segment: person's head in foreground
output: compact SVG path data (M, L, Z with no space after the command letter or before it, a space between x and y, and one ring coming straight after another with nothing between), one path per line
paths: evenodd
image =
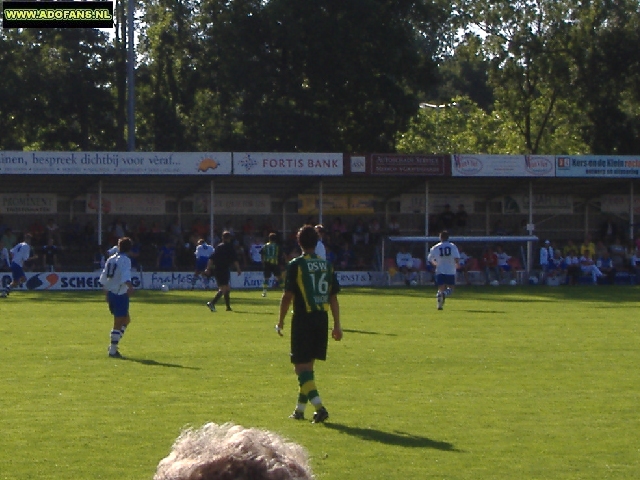
M182 432L173 444L170 454L159 462L154 480L310 480L314 478L308 463L307 451L300 445L290 442L273 432L254 428L247 428L229 423L218 425L214 423L208 423L198 429L188 428Z

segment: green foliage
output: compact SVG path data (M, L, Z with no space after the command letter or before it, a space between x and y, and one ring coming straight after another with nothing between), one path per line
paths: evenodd
M101 292L14 292L1 303L3 425L0 440L0 479L39 478L51 480L77 478L137 480L152 478L157 462L166 455L183 426L227 421L274 430L309 449L313 470L322 479L446 478L451 479L627 479L640 477L636 441L638 428L637 405L640 377L638 373L640 332L633 316L638 307L638 287L459 287L440 312L436 310L434 288L345 289L340 296L345 339L330 343L327 362L317 363L316 384L331 416L324 426L287 419L297 399L297 382L288 359L289 319L282 339L275 334L279 295L275 290L262 299L259 291L232 291L233 312L210 313L204 304L211 293L139 291L132 299L132 322L120 345L125 361L106 358L111 320Z

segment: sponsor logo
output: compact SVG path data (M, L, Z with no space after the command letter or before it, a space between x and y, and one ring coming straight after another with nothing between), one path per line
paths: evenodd
M456 171L463 175L476 175L480 173L483 169L483 165L482 161L478 158L469 156L455 155L454 158L454 167Z
M249 171L258 165L258 162L254 159L252 158L250 154L248 154L240 161L240 165L248 172Z
M350 158L351 168L351 172L354 173L365 173L366 171L366 166L365 157L361 157L359 156L357 157L352 157Z
M565 170L569 170L571 167L571 159L568 157L557 157L557 168L560 169Z
M211 170L215 170L219 165L219 164L215 159L206 157L208 158L206 158L202 159L198 166L198 172L205 172L211 169Z
M525 156L525 167L528 172L534 175L543 175L552 172L553 168L553 164L549 159L545 157L535 156Z

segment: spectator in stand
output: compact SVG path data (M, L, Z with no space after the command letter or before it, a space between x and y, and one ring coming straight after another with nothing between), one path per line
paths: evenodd
M500 269L498 265L498 258L496 254L491 246L487 246L483 255L482 260L482 264L485 272L486 280L486 284L489 284L491 280L491 276L492 272L495 276L495 279L499 281L501 277L501 273Z
M250 249L256 239L262 248L262 241L256 237L256 230L252 217L248 217L242 227L243 243L244 247Z
M619 236L617 236L609 247L609 251L613 264L617 271L623 271L627 270L627 264L625 261L626 250Z
M392 216L387 226L387 231L388 235L392 236L396 236L400 235L401 231L401 229L400 225L396 216Z
M47 243L44 237L45 229L38 219L36 219L29 228L29 232L32 236L32 241L33 245L38 247L46 244Z
M382 227L378 218L374 217L371 221L369 225L369 239L371 244L376 245L379 243L382 237Z
M145 222L144 218L140 218L134 232L137 237L139 243L146 244L150 243L150 229Z
M462 273L464 281L466 285L470 285L470 280L469 282L468 274L470 267L470 262L471 258L462 250L462 247L458 247L460 256L457 271ZM428 266L427 269L430 271Z
M326 230L322 224L315 225L315 229L318 235L318 239L317 244L315 250L316 255L323 260L327 260L327 255L326 251L329 243L326 239Z
M466 228L468 219L468 215L465 209L464 204L459 204L457 210L455 214L455 233L458 235L464 235L466 232Z
M596 254L596 249L595 245L591 239L591 234L587 233L583 242L580 247L579 253L581 257L586 257L592 260Z
M565 260L562 255L560 249L554 249L553 257L549 260L548 278L555 278L560 277L566 273L566 264Z
M501 219L498 219L494 224L493 230L493 234L497 236L503 236L508 235L506 228L505 228Z
M95 249L92 260L93 267L94 271L101 271L104 267L106 260L105 252L103 251L102 247L98 245Z
M4 246L4 245L1 240L0 243L0 271L10 271L10 258L8 249Z
M0 240L7 249L10 250L17 244L17 238L10 227L7 227L4 232L3 236Z
M363 245L368 245L369 241L369 232L368 227L365 223L362 218L358 218L354 226L352 236L352 244L355 246L362 244Z
M173 222L168 229L168 233L170 240L176 248L182 248L184 244L183 232L182 225L181 227L178 217Z
M342 221L340 217L336 217L333 222L331 228L331 232L332 236L336 238L336 239L339 237L344 240L347 232L346 226Z
M618 235L618 226L611 215L608 215L604 222L601 224L599 234L600 232L600 238L603 242L607 243L611 243Z
M174 271L176 268L176 251L172 242L170 239L166 239L165 243L159 250L156 265L159 271Z
M539 261L540 267L542 271L543 276L542 281L545 283L550 264L550 260L554 258L554 249L551 244L550 240L545 240L544 245L540 248Z
M595 259L600 259L598 258L602 257L605 252L608 252L608 247L600 240L599 239L596 243L596 252L594 256Z
M242 269L246 268L248 262L247 257L247 253L245 249L241 243L235 238L232 242L233 247L236 251L237 259Z
M408 250L407 244L400 244L399 251L396 255L396 265L399 271L403 276L406 285L409 286L413 281L417 281L417 273L413 267L413 258L411 254Z
M158 222L153 222L150 229L150 239L153 246L157 247L165 242L165 235L163 230Z
M45 229L47 242L49 238L53 238L55 243L60 244L61 240L60 228L55 222L53 218L50 218L47 222Z
M74 216L69 223L65 226L65 240L68 248L72 249L73 247L79 251L82 247L81 243L82 241L82 227L77 217Z
M452 212L449 204L445 204L444 209L439 216L439 224L442 230L452 231L456 217L454 212Z
M140 262L141 248L141 244L137 236L131 236L131 249L128 253L131 263L131 269L139 272L143 271Z
M580 260L578 256L576 250L572 249L568 253L564 260L567 276L567 283L570 285L577 285L581 273Z
M83 238L83 245L87 246L88 245L95 244L97 239L95 227L91 220L88 220L85 225L82 232Z
M598 258L596 262L596 266L602 273L604 277L606 277L608 283L612 285L615 284L616 270L613 264L613 261L607 249L605 249Z
M513 278L512 272L512 268L510 262L511 258L512 258L509 254L505 252L502 245L497 245L496 249L496 253L498 269L499 273L500 273L499 278L500 281L504 280L505 275L509 280Z
M566 244L563 248L562 252L565 257L572 251L576 254L579 250L579 249L575 244L573 240L569 239Z
M326 260L333 265L337 264L338 259L337 255L332 246L326 246L325 249Z
M343 270L350 270L353 265L354 261L354 252L349 242L345 241L342 246L339 256L337 267Z
M42 247L42 251L43 265L44 271L49 272L54 272L59 269L58 256L58 247L54 243L54 238L49 238L46 245Z
M580 257L580 266L583 274L587 275L591 275L592 281L594 285L598 283L598 278L603 276L603 273L599 269L594 261L592 256L585 254Z

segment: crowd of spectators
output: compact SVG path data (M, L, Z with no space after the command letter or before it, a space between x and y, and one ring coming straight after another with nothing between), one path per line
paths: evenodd
M105 225L102 248L97 247L97 228L93 217L83 222L76 217L60 227L54 218L33 218L28 227L16 232L0 216L0 269L7 271L8 251L21 240L24 233L31 233L34 252L40 257L27 268L36 271L56 271L68 269L99 269L104 263L108 249L117 243L117 239L127 235L133 239L134 247L131 253L134 268L149 270L192 270L194 263L194 249L200 238L215 246L219 243L222 230L231 232L242 270L261 270L259 251L271 232L278 230L267 221L257 222L251 216L228 219L215 228L211 239L208 218L198 217L183 225L176 217L165 223L153 218L138 218L132 225L122 218L115 218ZM539 256L534 261L534 267L542 272L542 281L557 278L572 284L590 279L594 283L614 283L617 274L640 275L640 236L629 242L623 242L622 229L609 216L594 233L595 241L588 234L584 239L551 240L540 245ZM338 270L379 270L383 264L389 266L381 257L381 241L387 235L416 235L415 231L403 229L397 216L391 215L387 223L379 216L334 216L325 221L322 239L328 258ZM487 284L494 279L503 283L515 279L514 271L524 268L520 251L511 251L512 245L508 243L500 245L468 245L469 251L464 252L465 244L457 244L461 251L460 271L464 282L469 283L469 270L481 271ZM430 269L424 259L424 244L416 243L410 246L390 243L385 256L395 264L397 253L409 254L413 258L411 266L403 259L402 273L407 283L414 281L416 271ZM446 204L440 213L430 217L430 231L446 228L454 235L464 235L467 231L468 214L462 204L454 210ZM295 237L299 225L295 224L287 234L278 233L278 239L287 260L299 254ZM318 218L309 217L300 223L317 224ZM494 232L502 228L496 223Z

